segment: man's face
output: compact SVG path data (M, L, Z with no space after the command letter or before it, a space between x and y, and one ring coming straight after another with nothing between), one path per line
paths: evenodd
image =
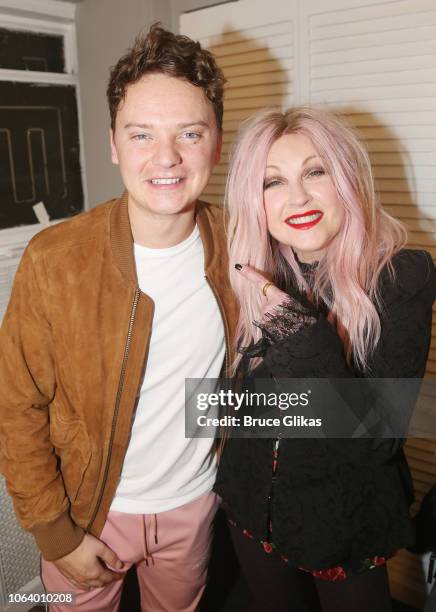
M156 216L166 216L181 213L192 207L206 186L214 165L219 161L221 145L221 134L217 127L212 103L207 99L202 89L183 80L159 73L144 76L136 83L128 86L125 99L120 104L116 118L115 128L111 135L112 162L119 165L124 184L129 194L129 205L146 214Z

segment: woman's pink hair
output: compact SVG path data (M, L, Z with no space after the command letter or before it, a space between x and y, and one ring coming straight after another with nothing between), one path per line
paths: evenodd
M248 264L273 279L286 276L286 270L292 269L300 289L307 289L292 249L278 242L269 235L264 207L263 188L266 163L271 145L284 134L298 133L306 135L311 140L324 162L326 170L331 176L344 209L344 221L340 230L329 246L316 271L313 293L315 301L326 303L344 344L348 361L363 369L367 368L369 356L380 338L380 319L376 308L381 306L377 289L380 271L387 264L392 275L391 257L406 244L406 232L403 225L383 210L376 198L370 161L366 150L352 129L331 112L309 107L294 107L283 113L275 110L264 110L255 114L243 123L231 156L230 170L226 188L226 202L229 212L230 279L241 307L237 336L239 347L245 347L260 338L261 332L252 322L261 320L261 296L258 288L245 280L234 268L235 263ZM254 368L261 359L252 359L250 366ZM235 369L241 357L239 353L234 364Z

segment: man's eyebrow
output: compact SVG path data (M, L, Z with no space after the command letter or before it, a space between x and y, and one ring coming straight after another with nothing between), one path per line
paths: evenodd
M195 121L186 123L182 123L178 124L177 125L178 128L183 129L188 127L199 126L206 127L210 127L208 122L201 120L197 121Z
M176 129L184 129L188 127L199 126L206 127L210 127L208 122L201 120L197 120L199 121L194 120L189 122L176 124ZM154 126L152 124L142 123L130 123L130 122L124 125L124 129L134 128L149 129L153 129Z
M130 123L130 122L124 125L125 130L126 129L133 128L152 129L152 125L151 124L139 123Z

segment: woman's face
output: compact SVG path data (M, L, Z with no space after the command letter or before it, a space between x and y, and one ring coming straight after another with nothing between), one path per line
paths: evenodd
M344 214L343 207L335 188L333 181L310 139L302 134L288 134L280 137L271 147L267 160L264 184L264 202L269 233L278 241L293 248L300 261L309 263L320 259L339 230L343 221Z

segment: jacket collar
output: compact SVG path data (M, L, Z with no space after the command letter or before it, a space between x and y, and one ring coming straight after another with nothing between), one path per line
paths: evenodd
M133 283L138 283L134 258L133 239L127 205L128 199L128 194L126 190L119 199L115 201L110 214L110 238L113 256L116 264L123 276ZM212 273L215 267L225 265L224 253L218 253L222 250L216 247L219 236L215 235L215 240L206 202L199 201L197 204L195 217L203 244L205 274ZM221 230L222 240L222 248L225 250L224 229L224 223Z
M222 308L228 348L231 362L234 357L234 340L238 318L238 306L229 281L228 272L228 261L224 215L220 211L204 202L198 201L196 209L196 219L203 245L205 274L216 290ZM138 282L134 258L133 239L127 207L127 191L119 199L114 201L110 216L110 238L113 257L116 264L122 275L137 287Z
M126 190L119 199L115 201L110 213L110 241L114 260L122 275L137 285L138 283L134 259L133 246L133 237L131 229L127 206L128 196Z

